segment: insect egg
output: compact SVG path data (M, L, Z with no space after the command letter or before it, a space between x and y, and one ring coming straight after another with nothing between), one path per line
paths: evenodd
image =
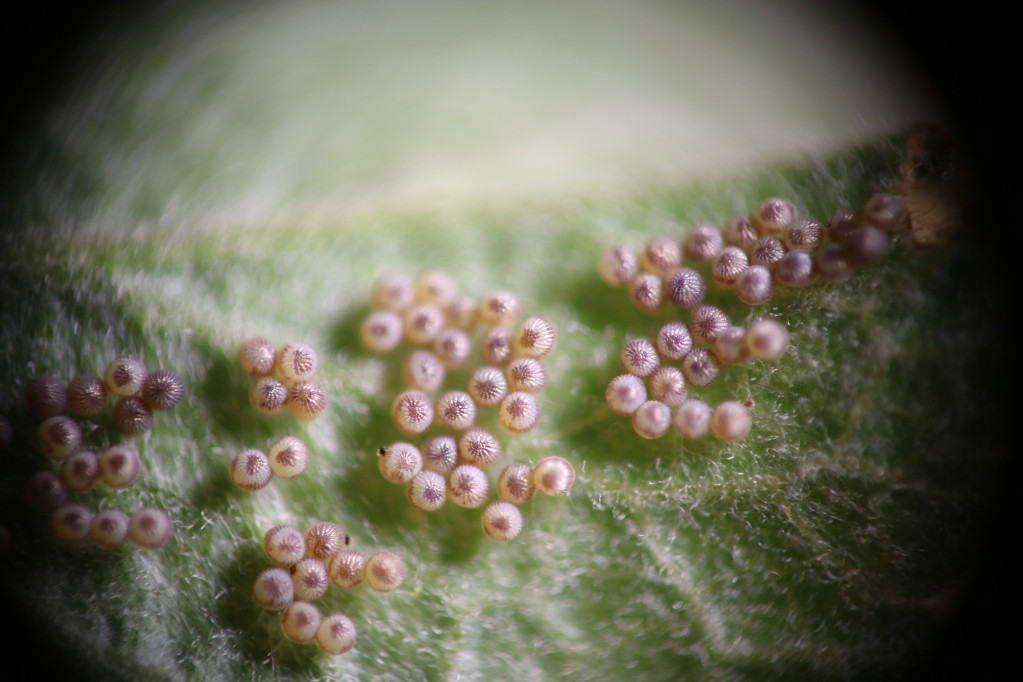
M839 244L843 243L850 233L860 226L860 224L855 213L847 210L843 210L835 213L830 220L827 227L828 235L832 241Z
M445 435L431 437L423 446L423 468L446 475L457 466L458 456L457 443L453 437Z
M689 384L695 387L704 387L714 382L720 373L721 362L714 351L701 347L692 349L692 351L683 359L682 370Z
M714 345L716 353L723 363L734 364L740 364L745 362L750 358L750 353L746 343L746 329L739 326L731 326L719 336Z
M444 322L444 316L440 309L434 306L425 304L416 304L407 310L404 315L404 331L406 339L412 343L421 344L430 343L440 332L443 328Z
M694 340L702 343L713 344L716 340L731 324L730 320L724 311L714 305L704 304L696 307L692 310L688 327Z
M492 465L501 457L502 452L500 443L490 431L479 427L474 427L465 431L458 440L458 451L460 461L482 468Z
M776 320L770 318L758 319L750 324L746 338L746 344L751 354L761 360L773 361L779 359L786 351L789 341L789 334L786 327Z
M625 372L641 377L647 377L660 363L656 349L649 339L643 338L637 338L629 341L624 345L620 354L621 364Z
M794 287L808 284L812 281L814 273L814 263L813 258L807 251L800 249L794 249L786 253L776 265L775 270L775 277L781 284Z
M308 557L301 560L290 568L293 585L294 597L299 600L310 601L317 599L325 593L330 583L326 566L322 560L316 558Z
M418 350L412 352L407 358L403 366L403 376L406 386L412 389L429 393L436 391L442 385L445 375L445 369L443 363L432 353L428 351Z
M148 374L144 380L141 392L143 401L151 410L160 409L169 409L175 406L183 396L185 388L183 380L172 370L158 369Z
M340 655L346 653L354 646L357 636L355 625L348 617L341 613L335 613L321 619L314 638L318 647L326 653L333 655Z
M321 385L311 380L293 385L288 391L286 406L294 418L304 421L316 419L325 412L328 404L326 393Z
M30 409L39 417L47 418L59 415L64 410L67 403L66 385L58 378L51 376L40 376L34 378L26 385L25 398Z
M350 539L338 525L330 522L319 522L309 527L304 534L306 552L311 557L325 561L345 547L350 543Z
M92 374L84 374L75 377L67 386L66 390L67 402L67 407L71 412L83 416L93 416L101 412L106 405L107 395L102 379Z
M785 248L782 242L778 238L767 236L758 240L751 249L749 261L752 265L757 265L769 267L773 267L784 256Z
M104 384L107 392L113 395L123 397L133 397L140 392L147 373L146 367L141 360L133 356L121 356L109 364L104 375Z
M666 238L655 238L647 243L640 255L640 265L643 270L659 275L666 275L680 266L682 259L682 249L677 241Z
M540 408L536 397L529 393L518 391L506 396L500 404L498 414L499 421L502 427L511 433L518 434L527 432L533 428L539 420Z
M370 301L372 306L377 309L393 311L402 311L408 308L413 303L415 291L412 282L408 277L395 275L380 278L375 283L370 294Z
M281 347L277 353L275 367L282 378L286 381L292 383L297 383L308 381L314 377L318 368L318 356L315 350L308 344L301 342L291 342Z
M769 198L761 204L753 218L753 222L762 234L780 234L784 228L798 218L798 212L794 204L788 200L777 198Z
M289 568L297 563L305 556L305 541L302 533L296 528L286 525L280 525L272 528L265 534L263 542L264 550L270 560L280 566Z
M791 249L801 249L808 252L815 252L822 246L824 237L824 230L818 222L809 218L800 218L785 228L783 239L785 246Z
M399 345L402 339L403 331L403 324L401 316L396 312L388 310L378 310L371 313L365 318L360 326L359 334L362 345L368 350L374 353L383 353L391 351Z
M260 377L253 385L250 391L250 401L255 408L266 415L277 415L285 410L288 394L288 390L282 383L271 377Z
M601 277L606 283L612 286L625 286L635 275L638 271L638 258L636 254L631 248L621 245L607 247L603 252L598 263L598 270Z
M129 436L139 435L149 430L153 421L153 412L141 401L134 398L122 398L115 404L112 415L114 423L119 430Z
M66 503L68 498L67 489L60 477L53 471L46 470L38 472L31 477L27 486L26 496L31 506L44 513L51 513Z
M521 463L513 463L506 466L499 475L497 481L498 496L501 500L515 504L522 504L533 497L535 490L535 486L532 479L532 470L528 465Z
M711 269L712 278L720 285L727 287L731 287L740 274L748 267L748 258L745 252L734 246L724 247L714 260Z
M575 470L569 461L559 456L549 456L542 459L533 469L533 481L536 489L547 495L554 496L560 496L568 493L575 479Z
M866 203L863 210L864 218L871 224L882 229L892 229L903 224L908 215L905 203L900 197L892 194L882 193L873 195Z
M731 246L735 246L745 251L749 249L758 238L757 232L750 219L746 216L739 215L733 218L728 221L723 228L722 233L725 243Z
M379 468L384 478L394 483L406 483L422 470L422 459L420 451L414 445L404 442L399 442L378 449L379 463Z
M851 273L851 267L845 256L841 244L832 243L825 246L816 256L814 266L816 273L826 280L836 282L845 279Z
M407 573L406 566L401 558L389 551L383 550L370 556L367 560L364 567L366 581L370 587L378 591L385 592L393 591L403 583Z
M458 292L457 285L451 276L439 270L427 270L422 272L416 277L415 288L415 296L417 301L432 305L441 306L453 300Z
M445 320L448 327L465 330L469 330L476 321L477 311L477 303L472 297L466 296L458 296L444 307Z
M672 416L670 407L663 403L656 400L648 400L639 407L632 417L633 427L637 434L644 438L651 439L659 438L667 432L671 425Z
M498 291L487 294L481 298L478 310L478 316L481 321L491 327L506 326L517 318L521 310L519 302L512 294L502 291Z
M533 393L540 392L547 384L547 370L539 360L529 357L524 357L512 361L508 366L506 372L508 388L512 391L523 391Z
M709 261L715 257L721 249L723 240L719 231L715 227L705 224L696 227L688 233L685 239L685 254L698 262L704 262Z
M650 375L650 394L653 400L663 403L669 407L677 407L687 396L687 387L684 375L677 367L667 366L661 366Z
M606 389L605 397L608 407L618 415L630 416L635 413L636 409L647 400L647 393L645 384L640 378L632 374L623 374L611 380Z
M505 365L511 357L512 347L511 333L506 329L502 327L497 327L488 331L484 337L482 344L482 356L485 362L491 365Z
M503 372L496 367L488 366L483 366L475 369L469 380L468 387L468 393L477 404L484 407L496 405L506 394L508 390L508 385Z
M482 515L481 522L483 530L490 539L499 542L505 542L514 539L521 532L523 521L521 513L515 505L506 501L495 501L486 507Z
M701 303L705 297L706 286L702 277L698 272L689 268L679 268L671 273L667 278L665 284L667 298L677 306L683 308L691 308Z
M852 231L843 242L843 253L851 264L858 265L872 263L882 258L889 251L889 243L887 235L879 228L869 225L863 225Z
M751 265L737 280L734 287L735 294L740 301L750 305L756 305L764 303L770 299L774 291L774 282L770 270L762 265Z
M692 338L688 327L683 322L669 322L661 327L655 338L655 347L657 352L663 359L676 361L680 360L688 354L692 347Z
M458 465L451 473L448 482L448 497L456 504L463 507L471 508L479 506L486 498L489 492L489 482L484 472L476 466L469 464Z
M471 341L468 335L463 330L450 328L442 331L434 341L434 351L436 355L446 368L453 369L463 366L470 357L472 348Z
M89 535L95 544L105 549L110 549L122 545L127 538L130 521L129 516L118 510L106 510L95 515L90 525Z
M422 511L429 512L439 509L447 499L447 484L444 475L436 471L424 470L416 474L410 481L406 490L408 498L413 507Z
M38 439L43 449L54 458L61 459L77 451L82 443L82 433L77 421L62 415L47 418L42 422L37 432Z
M514 340L514 348L521 355L532 358L542 358L549 354L555 346L556 340L556 333L553 323L545 317L539 316L533 316L524 321L519 328Z
M319 610L315 605L302 601L295 601L286 607L281 613L281 626L283 634L292 642L305 643L313 641L319 626L322 620L322 616Z
M170 520L163 511L153 508L147 508L139 511L131 517L129 525L129 537L133 543L141 549L154 550L164 545L170 537L173 529Z
M290 573L282 568L269 568L262 571L256 579L253 588L253 594L256 602L262 607L275 610L285 608L294 601L294 588Z
M638 309L649 314L655 314L662 309L665 298L665 288L660 276L650 273L638 273L628 282L629 297Z
M55 510L51 520L52 529L56 537L64 542L73 543L81 542L88 536L94 515L92 511L82 505L74 503L66 503Z
M99 458L95 453L85 450L80 450L61 461L61 476L68 489L82 491L91 489L100 478L100 469Z
M434 408L434 413L438 422L443 426L455 430L464 430L473 424L476 414L476 407L471 397L463 391L448 391L440 396Z
M267 455L256 449L244 449L236 454L230 464L230 476L234 483L243 490L252 491L260 490L270 484L273 474Z
M727 441L735 441L743 439L749 433L752 423L752 417L749 409L739 401L725 401L718 405L713 411L710 422L711 428L718 437Z
M365 576L364 567L366 558L360 551L349 549L343 549L328 560L328 573L332 582L340 587L347 588L353 587L361 583Z
M433 421L434 413L432 404L429 398L424 392L417 390L408 390L399 395L393 404L392 413L393 420L398 429L404 434L411 435L421 433L427 429Z
M308 449L304 442L295 436L285 436L276 440L270 447L267 454L270 466L275 476L283 478L292 478L302 473L306 468L308 461Z
M272 372L276 361L276 346L269 340L260 336L247 339L239 346L238 355L239 364L246 373L255 376L267 376Z
M684 438L693 439L699 439L705 437L710 431L710 423L712 412L711 408L704 402L696 399L688 399L677 408L672 419L675 428Z

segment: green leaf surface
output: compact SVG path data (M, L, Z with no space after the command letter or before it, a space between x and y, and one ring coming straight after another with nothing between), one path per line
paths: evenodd
M1001 386L998 300L991 293L987 255L966 242L938 251L916 250L902 237L884 261L859 269L845 282L782 290L756 310L713 285L707 297L740 325L767 314L789 326L792 347L779 362L726 367L719 382L694 393L712 405L726 399L751 400L755 426L745 441L642 439L603 402L623 342L686 315L675 308L645 316L596 274L597 255L610 243L640 246L654 235L681 238L694 225L750 212L766 197L783 196L820 221L891 186L903 157L905 139L878 135L862 145L834 138L795 160L755 163L726 147L708 180L651 170L650 155L635 138L601 149L606 166L568 152L551 188L490 172L480 154L493 130L442 137L445 91L416 91L417 73L406 71L392 91L379 73L352 81L379 95L350 104L347 129L322 140L324 100L302 98L328 79L349 49L386 74L391 54L360 31L361 9L334 26L348 41L311 40L329 53L313 70L292 72L293 100L260 80L263 67L288 61L295 37L254 19L227 41L219 14L215 32L168 6L158 18L178 27L163 44L144 31L123 36L116 52L145 58L115 62L42 133L51 143L4 241L0 277L0 406L16 433L0 468L0 519L13 538L3 558L3 587L26 631L87 679L830 679L894 677L921 660L973 576L978 537L1004 457L1000 417L989 409L991 387ZM376 448L403 439L389 417L408 346L380 357L361 349L357 333L376 277L444 269L472 296L503 288L518 295L526 313L547 315L559 330L539 425L524 436L501 435L505 463L558 454L574 463L578 480L566 498L537 497L523 506L525 530L510 544L491 543L480 530L480 511L447 506L431 515L419 512L378 472ZM116 433L108 411L85 430L87 443L98 450L129 441L143 456L143 474L132 488L115 492L101 485L74 498L96 509L161 507L174 519L174 537L158 552L60 544L45 518L24 505L22 491L32 473L56 466L39 448L22 389L33 376L97 373L124 352L182 375L187 397L135 440ZM252 601L252 582L269 563L260 544L266 530L283 522L303 528L320 519L338 522L365 552L388 548L406 559L410 577L393 593L333 587L317 602L323 612L344 611L360 630L355 650L337 658L283 638L278 615ZM235 360L239 342L256 334L315 346L331 406L313 423L260 415L248 402L250 380ZM291 433L310 444L310 466L303 475L248 494L232 484L227 466L235 452ZM571 137L573 111L597 106L602 80L571 106L510 115L500 87L473 90L475 107L493 106L510 126ZM394 38L418 35L447 74L468 53L429 42L446 17L461 15L485 44L506 30L457 3L443 3L448 14L420 16ZM424 113L424 134L402 138L394 109L406 97ZM633 42L649 37L668 9L651 2ZM581 39L558 56L605 54ZM193 97L156 106L150 98L169 91ZM665 74L643 61L618 84L639 73ZM468 369L450 373L446 386L464 386ZM340 149L364 152L347 165L337 163ZM614 27L617 4L606 3L602 20ZM537 103L559 86L549 83L531 94ZM308 29L322 13L290 17ZM609 192L618 163L626 180ZM477 110L459 122L494 120ZM566 10L555 27L579 19ZM435 165L437 148L453 154ZM543 72L540 58L523 73Z

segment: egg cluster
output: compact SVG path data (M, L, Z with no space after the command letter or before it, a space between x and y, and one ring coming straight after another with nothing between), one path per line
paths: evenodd
M184 383L176 373L170 370L158 369L150 372L138 357L127 355L117 358L108 365L102 378L92 374L79 375L66 384L54 376L42 376L32 379L26 387L25 398L30 409L44 419L60 416L67 410L73 414L92 418L104 411L109 397L117 398L112 413L114 423L121 432L130 436L139 435L149 430L153 423L154 412L174 407L184 395Z
M297 419L305 421L316 419L326 411L327 397L324 388L314 380L318 367L318 355L311 346L302 342L290 342L279 348L266 338L257 336L243 341L238 351L238 362L244 370L255 378L250 391L250 399L253 406L262 413L269 415L277 415L287 410Z
M784 325L770 318L755 320L748 328L725 324L722 333L715 339L713 348L694 347L694 339L708 340L691 331L693 323L670 322L661 327L655 340L635 338L627 342L621 351L621 363L626 373L615 377L607 386L605 398L610 409L617 414L631 417L634 429L642 437L650 439L664 436L673 425L681 436L691 439L703 438L712 432L720 438L730 441L740 440L747 435L752 425L752 416L748 406L735 400L724 401L712 409L706 402L688 396L688 386L704 387L716 379L723 363L739 364L753 357L768 361L776 360L786 351L789 335ZM661 363L681 360L681 368Z
M253 447L240 450L233 458L230 465L230 475L232 480L239 488L249 491L259 490L269 485L274 476L282 478L294 478L304 471L308 462L308 448L302 440L294 436L285 436L275 440L270 446L267 453Z
M769 301L778 286L799 287L821 280L836 281L847 277L854 267L879 260L888 252L890 245L888 233L906 227L909 215L904 201L896 195L881 193L868 200L859 212L838 211L825 227L812 218L801 217L792 201L779 198L766 199L752 216L735 216L721 228L705 224L694 227L681 242L667 238L654 238L639 253L625 245L612 246L604 251L599 261L599 273L608 284L627 288L632 301L639 309L652 314L660 312L668 302L685 309L694 309L702 303L706 289L703 277L695 269L683 266L684 258L709 265L711 277L717 285L733 290L739 300L752 306Z
M303 533L293 526L281 525L272 528L264 535L263 546L267 556L277 566L263 570L254 583L253 594L257 603L265 608L281 611L281 630L289 640L299 643L314 642L328 654L342 654L354 647L357 632L353 621L343 613L335 613L324 617L312 602L324 595L331 583L343 588L352 588L364 582L377 591L389 592L399 587L406 577L407 569L401 558L389 551L379 551L367 557L357 550L349 548L351 538L335 523L321 522L311 526Z
M277 415L287 410L297 419L305 421L315 419L325 412L327 405L326 392L320 384L314 381L318 367L318 355L310 345L302 342L290 342L279 348L266 338L258 336L247 339L238 348L238 361L244 371L256 378L250 391L250 401L257 410L267 415ZM244 448L233 457L230 464L230 475L233 482L242 490L253 491L265 488L274 477L293 478L304 472L308 463L309 451L305 443L297 437L289 435L274 440L266 452L256 448Z
M378 449L380 473L389 481L407 485L407 498L416 509L435 512L449 500L462 507L479 507L487 500L492 486L484 470L500 461L504 451L494 432L475 423L483 411L496 409L496 419L502 430L510 434L528 433L539 421L541 410L537 395L547 386L548 374L543 360L556 346L556 331L549 318L531 316L515 326L522 309L515 295L505 291L490 292L478 300L460 293L453 279L441 271L426 271L413 280L399 275L378 280L370 295L373 309L360 326L360 338L366 349L380 354L396 350L405 342L414 347L404 359L402 375L406 389L392 403L392 420L403 435L425 437L417 443L399 441ZM480 522L488 536L501 542L515 538L523 525L517 505L531 498L535 487L551 494L566 494L575 474L568 460L557 458L564 485L543 487L534 483L534 469L522 464L507 465L498 478L499 500L487 506ZM474 341L479 341L481 364L470 370L463 388L441 389L453 370L467 369L472 362ZM501 479L516 482L507 484L519 492L502 494Z
M114 548L129 539L140 548L155 549L163 545L172 534L172 525L165 513L157 509L143 509L130 518L120 510L107 510L96 513L84 505L69 501L69 492L90 491L99 481L114 489L128 489L141 473L141 463L137 450L125 445L113 445L100 455L85 446L82 429L75 419L64 414L65 410L79 416L94 417L103 411L110 395L118 398L113 411L113 421L121 432L131 436L147 432L152 424L154 411L173 408L184 396L184 383L174 371L161 369L149 372L141 360L133 356L121 356L109 364L102 378L91 374L79 375L67 384L52 376L37 376L26 385L25 398L30 410L43 419L36 432L38 443L44 451L60 463L59 473L48 470L39 471L29 480L27 497L35 508L50 515L54 534L61 540L74 543L90 538L101 548Z

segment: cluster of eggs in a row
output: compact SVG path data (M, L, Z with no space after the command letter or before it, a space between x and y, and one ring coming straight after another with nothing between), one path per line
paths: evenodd
M378 353L393 351L404 341L414 345L431 344L430 350L414 349L403 363L403 379L407 388L392 403L392 417L396 427L406 436L421 435L433 426L457 432L457 436L445 434L429 436L421 446L401 441L378 449L380 471L390 481L407 485L407 497L412 505L424 511L438 510L449 499L460 507L481 507L492 489L484 469L498 462L504 453L496 434L475 423L479 410L496 407L498 424L511 435L531 431L540 418L540 404L536 395L546 387L548 374L542 361L556 346L556 330L548 318L533 315L514 327L522 308L514 294L502 291L489 293L478 300L461 294L451 277L439 271L426 271L413 280L394 276L379 280L370 294L373 310L362 323L360 334L365 348ZM502 541L513 539L523 527L521 514L515 505L533 496L532 469L523 463L506 466L505 472L516 471L520 487L530 493L518 502L503 498L487 506L481 519L487 536ZM449 390L432 399L429 395L440 390L449 371L467 366L473 356L473 332L482 326L481 353L483 364L473 369L464 390ZM566 493L575 474L567 460L558 458L568 469L567 482L557 494Z
M293 478L303 473L308 463L308 448L302 440L294 436L283 436L271 443L267 452L254 448L247 448L240 451L233 457L230 466L230 475L233 482L243 490L254 491L266 488L275 476L281 478Z
M69 491L88 491L101 481L113 489L128 489L141 473L141 462L136 449L122 445L112 446L100 455L85 447L81 427L75 419L62 413L67 410L76 415L91 417L102 412L110 395L119 396L112 415L118 429L128 435L138 435L149 430L153 421L153 411L173 408L184 395L184 383L174 371L161 369L149 372L143 362L135 356L121 356L109 364L102 378L91 374L81 374L67 384L52 376L35 377L26 387L25 397L30 409L43 419L36 432L38 443L46 453L61 462L59 474L49 470L38 471L28 482L27 496L34 508L51 515L51 526L56 537L72 544L91 538L100 548L118 547L129 539L141 549L155 549L163 545L172 534L172 523L163 511L150 508L140 510L130 518L120 510L112 509L96 513L84 505L68 501Z
M257 410L268 415L277 415L287 410L297 419L305 421L316 419L326 410L327 404L326 392L320 383L314 381L318 367L318 355L310 345L303 342L292 342L278 348L268 339L258 336L246 340L239 346L238 357L239 363L246 372L256 378L250 390L250 401Z
M324 651L331 654L342 654L354 647L357 632L353 621L343 613L335 613L324 617L312 602L324 595L331 583L343 588L355 587L364 581L377 591L390 592L401 585L407 573L404 562L396 555L386 550L376 552L367 558L363 553L349 548L350 538L335 523L321 522L311 526L303 533L292 526L282 525L273 527L264 535L263 546L267 556L277 566L263 570L254 582L253 595L258 604L269 609L283 609L281 620L282 631L289 640L299 643L314 642Z
M153 422L154 411L173 408L184 395L184 383L176 373L170 370L160 369L150 372L138 357L127 355L118 358L109 364L102 378L92 374L81 374L66 384L55 376L42 376L32 379L26 387L25 398L30 409L43 419L62 417L65 409L76 415L90 417L98 415L105 408L109 395L118 398L113 410L113 420L116 427L126 435L135 436L148 431ZM54 423L66 425L66 417ZM74 434L68 431L68 438ZM60 436L59 429L54 435Z
M706 386L717 377L723 358L732 364L740 364L752 357L772 362L783 355L788 345L788 330L775 319L765 318L754 321L748 328L727 325L717 340L716 349L692 348L694 336L682 322L670 322L663 326L653 342L645 338L632 339L625 344L621 354L621 364L626 373L613 378L606 389L605 399L610 409L617 414L631 417L635 431L642 437L652 439L665 435L673 425L681 436L691 439L702 438L712 432L724 440L733 441L745 438L752 425L752 415L747 404L732 400L722 402L713 409L705 402L688 395L688 385ZM682 359L682 369L661 362ZM730 337L726 344L719 343L726 332ZM694 356L699 357L696 363L687 362ZM649 380L649 389L643 379Z
M838 211L825 227L812 218L800 217L797 207L789 200L778 198L766 199L752 216L735 216L720 229L704 223L692 229L681 242L667 237L651 239L639 253L624 244L605 249L598 264L601 276L610 285L627 287L632 303L645 312L658 313L668 301L682 308L694 308L703 301L706 289L702 275L693 268L683 266L684 259L709 264L711 277L719 285L733 290L738 299L750 305L763 304L770 299L778 285L795 287L807 285L819 278L831 281L844 279L855 266L875 262L889 251L888 231L903 227L907 223L908 213L903 199L891 194L878 194L869 199L860 212Z
M474 457L471 443L484 441L481 449L494 454L490 463L495 462L501 453L496 440L482 429L475 429L476 433L468 430L457 443L451 436L437 436L428 440L425 447L426 457L412 444L405 442L395 443L379 450L381 472L388 481L407 485L406 494L413 507L425 512L437 511L449 500L460 507L473 508L481 506L488 498L491 486L483 465ZM575 472L570 462L560 456L548 456L533 467L517 462L506 465L497 478L498 501L491 502L483 511L480 524L488 537L501 543L516 538L523 526L522 516L517 506L529 501L537 490L547 495L556 496L567 494L575 478Z

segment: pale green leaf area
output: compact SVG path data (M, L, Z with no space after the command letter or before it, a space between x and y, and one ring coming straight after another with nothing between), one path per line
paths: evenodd
M881 64L835 77L855 54L869 61L887 53L842 16L815 32L762 4L722 3L718 13L667 3L520 3L542 17L499 3L267 3L239 15L234 5L168 4L131 32L110 31L99 67L84 65L26 163L33 171L5 229L0 270L0 410L15 427L15 441L0 461L0 517L13 539L2 559L5 597L57 661L73 662L81 679L205 680L422 679L534 680L869 679L895 676L923 657L973 575L978 530L1003 453L987 392L999 382L998 312L984 256L968 241L928 253L897 240L891 255L840 283L781 290L756 310L711 285L708 297L741 325L766 314L788 324L792 345L782 360L727 367L716 384L691 392L712 404L728 399L751 400L755 426L744 441L642 439L603 402L623 342L687 315L675 308L645 316L597 276L596 257L611 242L633 245L754 210L765 197L784 196L821 221L892 185L905 140L883 135L929 110L890 67L890 88L872 88ZM568 497L537 497L522 506L525 528L512 543L494 544L480 530L480 508L420 513L378 471L376 448L403 439L389 417L409 345L381 357L362 350L357 335L377 276L443 268L472 296L503 288L519 296L525 313L549 316L559 331L538 427L519 437L501 432L492 410L477 420L501 433L504 463L561 454L576 466L577 480ZM174 519L174 536L160 551L61 544L22 498L28 476L57 465L39 449L21 391L33 375L97 373L123 352L182 375L187 397L134 440L116 433L109 414L83 422L90 447L130 442L143 456L143 476L127 491L98 486L73 498L96 509L161 507ZM321 519L339 523L363 552L389 548L407 561L410 576L394 593L333 587L317 602L323 612L344 611L359 627L356 648L339 658L283 638L278 613L260 608L252 599L252 580L268 565L260 539L275 524L306 526ZM236 363L237 344L255 334L314 345L331 406L316 422L260 415L248 402L250 379ZM289 433L305 439L313 455L306 473L251 494L234 487L227 470L233 453ZM469 368L451 372L445 385L462 388Z

